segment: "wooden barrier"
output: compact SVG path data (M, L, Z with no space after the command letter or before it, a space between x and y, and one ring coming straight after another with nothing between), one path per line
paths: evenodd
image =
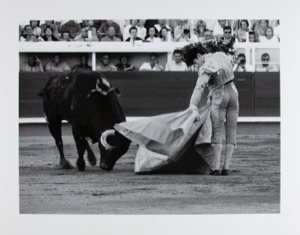
M197 72L102 72L112 85L118 88L121 92L121 96L119 100L126 116L148 116L177 111L182 110L188 107L190 98L197 79ZM279 73L235 73L235 83L239 92L240 112L239 116L280 116L280 94L279 90L280 86L280 77ZM19 117L43 117L42 99L36 95L45 85L49 77L49 73L35 73L19 72ZM205 89L205 93L209 92Z

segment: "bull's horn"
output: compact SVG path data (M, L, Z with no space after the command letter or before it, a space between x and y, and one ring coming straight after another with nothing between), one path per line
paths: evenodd
M115 130L109 129L111 130L107 130L103 133L102 134L100 138L101 144L106 148L104 149L108 150L118 147L116 146L112 146L108 144L106 140L108 136L114 136L115 134Z

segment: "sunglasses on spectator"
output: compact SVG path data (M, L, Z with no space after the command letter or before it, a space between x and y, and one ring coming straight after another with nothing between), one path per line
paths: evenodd
M262 61L269 61L269 58L262 58Z
M224 31L224 34L231 34L231 31Z
M109 58L107 57L102 58L105 60L109 60Z

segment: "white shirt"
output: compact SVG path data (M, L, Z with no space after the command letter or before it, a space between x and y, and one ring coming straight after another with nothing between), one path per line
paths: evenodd
M277 37L275 36L274 36L270 39L266 38L268 37L263 36L260 38L260 42L263 43L279 43L279 41Z
M139 70L140 71L143 69L151 70L155 71L159 71L161 70L157 70L155 66L152 68L150 62L146 62L142 64ZM162 70L163 72L163 67L160 65L158 65Z
M175 60L173 60L171 61L166 64L165 71L188 71L188 68L185 62L181 61L180 63L176 63Z
M161 39L158 37L154 37L151 41L151 38L149 37L145 40L148 42L156 43L157 42L161 42Z
M253 71L253 67L249 64L245 64L244 67L245 65L245 71L248 72L252 72ZM233 70L235 73L238 66L238 64L234 64L233 69ZM243 72L243 70L240 66L237 71L238 72Z
M214 36L219 35L223 35L224 34L223 29L219 23L217 22L215 26L214 25L213 34Z

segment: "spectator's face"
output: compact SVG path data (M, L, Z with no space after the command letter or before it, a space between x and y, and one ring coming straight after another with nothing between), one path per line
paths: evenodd
M108 25L112 25L113 24L113 20L107 20Z
M80 59L82 65L87 65L88 61L86 57L84 56L83 55Z
M150 58L150 64L152 65L156 62L157 58L156 56L152 55Z
M222 28L224 28L226 23L226 20L225 20L221 19L223 20L218 20L219 23Z
M32 28L38 27L37 26L37 21L31 21L31 24Z
M108 55L104 55L102 58L102 62L104 65L108 65L110 61L109 58L109 56Z
M268 38L272 38L273 34L273 33L272 29L267 29L266 32L266 37Z
M174 57L176 63L180 63L181 61L181 54L180 53L176 53L175 52Z
M198 28L199 31L202 32L205 30L205 24L200 24Z
M162 19L161 19L159 20L158 21L160 26L162 27L166 25L166 20Z
M35 56L31 55L30 54L28 61L29 65L33 66L34 65L35 65L36 60Z
M267 26L267 22L265 20L261 20L260 23L261 27L263 27L263 28Z
M165 37L167 36L168 31L165 29L164 28L161 32L162 36Z
M47 36L51 36L52 34L52 30L49 28L47 28L45 32L46 37Z
M121 63L124 65L126 65L128 61L127 57L123 56L121 59Z
M91 28L94 24L94 21L92 20L88 20L88 24Z
M204 37L205 41L207 41L211 39L211 32L210 31L206 31L205 33L204 31Z
M45 20L46 24L46 25L50 26L52 23L52 21L50 20Z
M180 20L180 24L182 27L185 23L185 20Z
M81 31L82 35L83 38L87 38L88 37L88 33L86 29L82 29Z
M132 29L130 33L133 38L136 38L137 36L137 30L136 29Z
M261 61L264 66L267 66L269 63L270 59L269 55L265 55L261 57Z
M231 36L231 30L230 29L226 29L225 31L224 29L224 35L225 39L229 39Z
M254 34L249 34L249 42L255 42L255 38Z
M132 26L136 26L138 23L138 19L132 19Z
M247 28L247 23L243 21L241 23L241 28L244 30L248 29Z
M25 30L27 35L30 36L33 34L33 31L31 26L27 26Z
M60 62L60 56L58 55L56 55L53 57L53 61L55 64L59 64Z
M150 36L154 36L155 34L155 30L152 26L152 28L149 28L149 34Z
M63 39L66 41L70 39L68 38L70 38L68 33L63 33Z
M108 31L107 32L108 36L112 37L115 36L115 31L114 27L109 27Z
M238 56L237 63L240 64L240 63L244 64L245 62L245 57L243 56Z

